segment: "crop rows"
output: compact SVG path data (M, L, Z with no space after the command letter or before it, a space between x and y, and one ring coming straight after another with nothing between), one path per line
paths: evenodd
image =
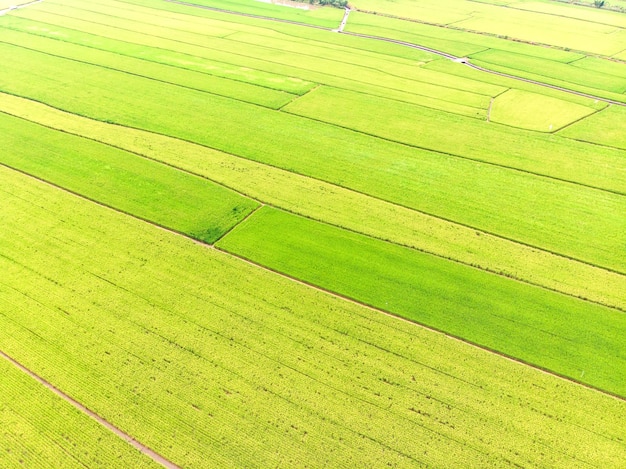
M79 114L182 138L254 160L334 183L384 199L539 247L614 269L621 269L620 253L616 247L623 235L620 218L609 215L622 213L623 198L614 194L562 183L484 164L420 150L322 123L183 88L172 94L169 85L83 63L77 63L8 45L0 45L1 50L16 57L0 73L5 83L4 90ZM581 145L567 155L572 162L589 155L597 148ZM333 120L339 119L349 110L338 106ZM537 203L528 204L523 193L532 196ZM241 128L246 128L247 139L238 138ZM460 191L451 197L450 186ZM111 89L111 82L119 83L119 88ZM451 181L462 177L463 185ZM611 148L601 153L610 156ZM33 70L31 63L38 63L37 69ZM596 171L609 171L604 166ZM294 131L306 127L306 132Z
M0 113L0 130L5 136L4 141L13 149L0 155L0 163L30 174L80 194L88 198L207 242L213 242L259 205L254 202L206 180L92 141L58 132L5 114ZM36 147L30 144L34 137L38 143Z
M2 169L3 213L10 228L1 234L3 283L10 287L2 307L0 335L4 350L112 422L177 463L194 468L210 460L216 465L264 466L302 461L327 466L444 464L451 457L471 465L553 464L562 461L614 464L623 451L623 402L540 372L454 340L312 290L160 230ZM534 448L537 443L547 450L540 455ZM570 424L580 426L575 434L569 432ZM44 256L40 250L41 241L47 244ZM24 309L10 307L20 302Z
M28 467L99 468L110 468L112 463L124 467L143 468L153 468L160 467L94 421L74 408L3 358L0 357L0 421L2 425L0 432L0 456L3 468L8 469ZM4 312L9 306L4 295L0 308Z
M560 257L481 232L452 223L336 186L186 142L137 130L107 124L58 111L27 100L0 94L0 108L10 113L41 124L121 148L216 181L267 204L381 239L419 249L548 288L626 310L626 297L620 293L626 290L624 276L595 267Z
M625 369L623 339L626 329L626 319L623 313L569 298L430 256L271 209L262 208L216 244L220 248L291 276L470 341L619 395L626 395L625 381L614 369ZM593 324L594 335L589 335L589 324Z
M474 69L423 50L332 31L343 16L340 9L299 10L245 0L198 0L205 8L155 0L46 0L0 17L0 54L9 58L0 69L0 129L7 149L0 158L0 350L142 443L182 467L318 467L447 466L457 460L467 467L618 465L625 458L624 315L626 309L624 141L618 129L622 108L572 93ZM500 39L485 15L507 24L511 11L523 10L517 34L527 34L528 18L551 19L555 29L540 33L555 45L567 40L564 25L579 24L591 50L597 50L596 37L577 7L519 2L506 8L448 0L441 6L397 1L374 14L352 11L347 30L403 39L469 58L473 64L622 100L624 64L567 50ZM28 463L69 455L88 465L115 466L115 458L138 457L122 439L106 432L112 452L72 449L66 443L90 448L99 437L90 430L78 439L83 422L71 423L60 446L53 440L59 414L48 410L51 394L38 382L29 383L47 397L27 396L21 409L0 399L0 423L9 425L0 448L15 447L15 427L22 428ZM600 30L615 29L611 50L622 39L620 18L598 11L589 14ZM455 24L448 28L389 18L397 6L413 19ZM46 420L27 413L29 401L41 403ZM8 362L15 383L29 380ZM272 21L269 16L319 27ZM27 433L48 427L42 438Z

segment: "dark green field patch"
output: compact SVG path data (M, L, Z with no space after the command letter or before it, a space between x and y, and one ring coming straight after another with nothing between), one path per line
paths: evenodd
M227 189L203 179L117 149L75 136L52 130L0 112L0 132L7 149L0 154L0 163L47 181L101 203L209 243L216 240L255 208L258 204Z
M626 317L623 313L551 292L412 250L269 208L262 208L216 244L220 248L285 274L497 351L616 394L626 396L626 384L622 377L626 367L626 348L622 339L626 333Z

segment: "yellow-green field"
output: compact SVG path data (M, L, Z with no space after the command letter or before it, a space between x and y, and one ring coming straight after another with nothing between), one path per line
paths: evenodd
M626 331L626 63L616 59L626 48L624 15L614 11L554 2L446 0L438 4L409 1L357 0L351 10L315 5L300 8L250 0L191 0L187 3L156 0L44 0L0 15L0 132L4 143L0 163L0 467L190 467L619 467L626 458L626 346L622 340Z

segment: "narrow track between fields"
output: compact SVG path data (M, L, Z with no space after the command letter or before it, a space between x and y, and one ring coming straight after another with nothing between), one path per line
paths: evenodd
M346 12L339 27L334 29L290 20L280 19L229 10L190 3L180 0L163 0L166 2L213 11L230 14L277 22L287 23L295 25L330 31L351 36L380 41L387 42L428 52L467 66L475 70L539 86L545 87L567 93L615 105L626 107L626 103L581 92L539 81L488 69L471 63L467 57L458 57L448 53L417 44L384 37L344 31L350 10L346 8Z
M181 468L156 452L138 441L134 438L95 413L62 391L46 380L35 373L1 350L0 351L0 356L20 370L31 377L81 412L87 415L116 435L150 458L157 463L168 469L181 469Z

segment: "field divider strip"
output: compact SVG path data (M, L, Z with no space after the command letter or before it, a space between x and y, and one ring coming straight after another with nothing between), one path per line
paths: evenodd
M256 267L309 287L332 296L386 315L425 329L439 333L479 349L496 354L513 362L519 363L571 382L602 393L622 401L626 401L626 397L578 381L573 378L566 376L540 366L506 354L497 350L473 342L440 329L422 323L418 321L410 320L397 314L327 289L289 275L282 272L216 246L193 238L186 234L104 204L25 172L13 168L1 162L0 165L34 179L42 183L71 194L82 199L87 200L100 206L117 212L151 225L156 228L177 236L182 236L197 245L220 252L238 259ZM175 469L181 469L174 466Z
M250 200L255 200L259 205L255 209L251 211L242 219L227 230L217 239L210 243L202 243L205 244L213 245L232 232L234 229L243 223L256 213L257 211L266 206L266 204L260 201L253 199ZM238 194L244 196L244 195L238 192ZM211 179L205 178L209 181Z
M0 351L0 356L17 368L23 372L81 412L88 416L150 458L155 462L168 469L181 469L181 467L175 464L114 425L91 410L28 368L1 350Z
M322 86L327 86L318 83L313 87L301 95L297 95L295 96L288 102L276 109L278 111L283 111L284 108L299 99L315 91Z
M551 133L556 133L569 127L577 123L582 121L610 108L612 104L609 104L601 109L596 109L591 113L585 116L579 118L562 126L559 128L552 131ZM620 148L616 147L612 147L608 145L604 145L597 143L593 142L589 142L581 141L585 143L589 143L605 147L616 148L622 150L624 150ZM559 135L559 137L564 138L570 138L568 137ZM572 139L575 140L577 139Z
M559 257L581 263L592 267L597 268L622 276L626 275L626 273L613 268L604 266L545 248L514 239L503 235L437 215L396 202L389 200L352 188L328 181L320 178L279 167L271 164L259 162L236 154L226 152L220 149L192 141L153 131L119 124L101 121L88 116L81 115L51 106L44 102L15 94L5 92L0 90L0 92L39 103L60 111L77 116L104 123L174 139L187 143L203 147L223 153L244 160L249 161L290 173L326 184L386 203L459 226L484 233L509 242L548 253ZM183 169L174 165L125 149L125 148L114 145L92 138L69 132L34 121L0 110L6 114L41 125L50 129L59 131L70 135L74 135L122 150L136 155L168 166L211 181L221 186L231 190L247 198L259 203L264 203L263 201L239 191L239 190L228 185L214 180L204 175ZM427 251L423 251L439 257L448 258ZM17 170L15 170L29 176L30 174ZM622 309L611 305L610 307L620 310ZM79 194L74 193L75 196L84 197ZM566 295L576 297L576 296L561 292ZM92 202L105 206L97 201ZM365 235L376 239L380 239L373 236ZM11 169L15 168L2 164ZM66 190L66 189L57 186L59 189ZM143 221L151 223L148 219ZM114 207L106 207L116 210ZM48 183L46 180L39 180ZM134 216L127 213L125 213L130 216ZM578 298L585 300L587 298ZM392 243L396 244L403 245L398 243ZM474 265L466 264L475 267ZM601 303L604 306L608 306Z

